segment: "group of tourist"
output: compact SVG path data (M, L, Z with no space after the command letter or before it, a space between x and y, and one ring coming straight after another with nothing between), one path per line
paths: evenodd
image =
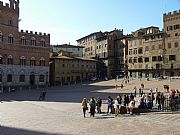
M121 107L125 107L130 114L133 114L133 108L135 107L135 103L134 96L132 93L129 95L123 95L125 96L118 95L115 100L110 96L108 96L107 103L107 114L112 113L110 114L115 113L115 116L118 116L120 113ZM102 100L99 96L97 99L97 101L94 97L90 97L90 98L88 101L85 97L84 99L83 97L82 106L84 117L86 117L86 111L90 110L90 116L94 117L96 111L97 109L97 113L101 113L102 112L101 110L102 104ZM89 102L89 106L88 108L88 104Z

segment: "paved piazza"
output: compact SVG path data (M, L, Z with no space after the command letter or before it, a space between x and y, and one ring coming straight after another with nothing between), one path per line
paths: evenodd
M91 96L95 97L100 96L105 101L109 95L115 98L118 93L130 93L135 85L139 87L142 82L145 84L145 92L149 92L149 88L153 88L157 87L162 90L164 84L169 84L171 89L176 89L180 88L180 81L176 80L170 81L168 80L164 81L160 81L154 80L148 81L132 80L121 90L120 86L116 91L115 86L116 84L121 85L122 80L114 81L116 80L107 81L96 83L58 87L50 88L47 90L46 101L38 101L40 90L30 90L12 93L1 94L0 99L3 101L0 104L0 135L67 135L109 135L180 135L180 113L157 113L159 112L136 115L131 116L127 114L119 117L115 117L114 115L108 115L105 113L99 114L95 114L95 118L90 118L88 112L86 118L83 118L81 107L81 101L83 97L89 98ZM108 105L104 103L101 110L106 113L107 106Z

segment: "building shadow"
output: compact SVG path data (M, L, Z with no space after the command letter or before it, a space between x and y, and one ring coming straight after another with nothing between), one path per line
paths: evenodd
M103 100L107 100L108 96L112 96L110 97L115 98L117 97L117 95L131 94L129 93L121 93L120 91L116 93L110 92L104 92L107 90L111 89L115 89L115 86L110 85L108 86L103 86L87 84L79 84L75 85L65 86L54 87L50 87L47 89L40 89L26 90L18 91L10 93L6 93L0 94L0 100L8 102L15 101L30 101L49 102L64 102L81 103L84 97L88 99L92 96L96 98L99 97ZM46 91L46 96L44 101L39 101L39 97L41 96L42 91Z
M3 135L65 135L62 133L56 134L52 133L48 133L36 131L33 131L24 129L12 128L13 127L0 126L0 134ZM71 134L66 134L69 135Z

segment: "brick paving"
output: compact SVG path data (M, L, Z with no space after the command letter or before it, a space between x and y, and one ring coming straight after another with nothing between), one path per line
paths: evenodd
M4 100L3 103L0 103L0 135L67 135L79 135L83 134L106 135L116 134L125 135L145 135L143 134L152 135L180 135L180 113L160 113L156 112L137 115L132 115L132 116L128 114L117 117L113 115L108 115L105 113L100 114L96 114L94 118L90 118L89 114L87 112L87 118L83 118L80 100L85 96L87 97L91 94L95 96L99 96L103 95L105 100L108 94L116 93L114 86L115 82L113 79L109 81L101 82L83 86L78 85L76 86L67 86L59 88L59 87L49 89L47 93L46 101L37 101L39 95L39 91L27 92L15 93L0 95L0 98ZM146 88L153 85L155 87L161 88L160 86L164 83L168 83L164 81L160 82L155 80L156 81L143 81ZM122 90L118 89L118 91L123 92L131 92L131 86L133 89L134 84L138 84L141 82L137 80L134 80ZM174 82L169 82L170 86L175 89L180 88L178 81L172 81ZM102 108L103 112L106 112L107 104L103 104Z

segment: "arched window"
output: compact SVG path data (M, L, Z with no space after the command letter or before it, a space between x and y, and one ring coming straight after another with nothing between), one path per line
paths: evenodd
M45 45L45 39L43 37L40 41L40 46L44 47Z
M0 32L0 45L3 41L3 35L1 31Z
M8 65L13 65L13 59L12 55L9 55L8 58Z
M19 82L25 82L25 75L23 74L22 73L19 77Z
M26 65L26 58L23 56L21 56L20 59L20 65Z
M138 62L141 63L143 62L143 60L140 56L140 58L138 58Z
M30 66L36 66L36 62L35 57L31 57L30 64Z
M44 75L40 75L39 78L39 82L44 82L45 80L45 76Z
M7 77L7 82L12 82L12 74L8 74Z
M31 39L31 44L32 46L36 46L36 40L33 36Z
M3 62L2 63L3 59L1 54L0 57L0 64L4 63Z
M45 66L45 60L42 56L39 63L40 66Z
M13 35L11 33L8 37L8 44L13 44Z
M21 43L20 41L21 45L26 45L26 40L24 36L21 37Z

